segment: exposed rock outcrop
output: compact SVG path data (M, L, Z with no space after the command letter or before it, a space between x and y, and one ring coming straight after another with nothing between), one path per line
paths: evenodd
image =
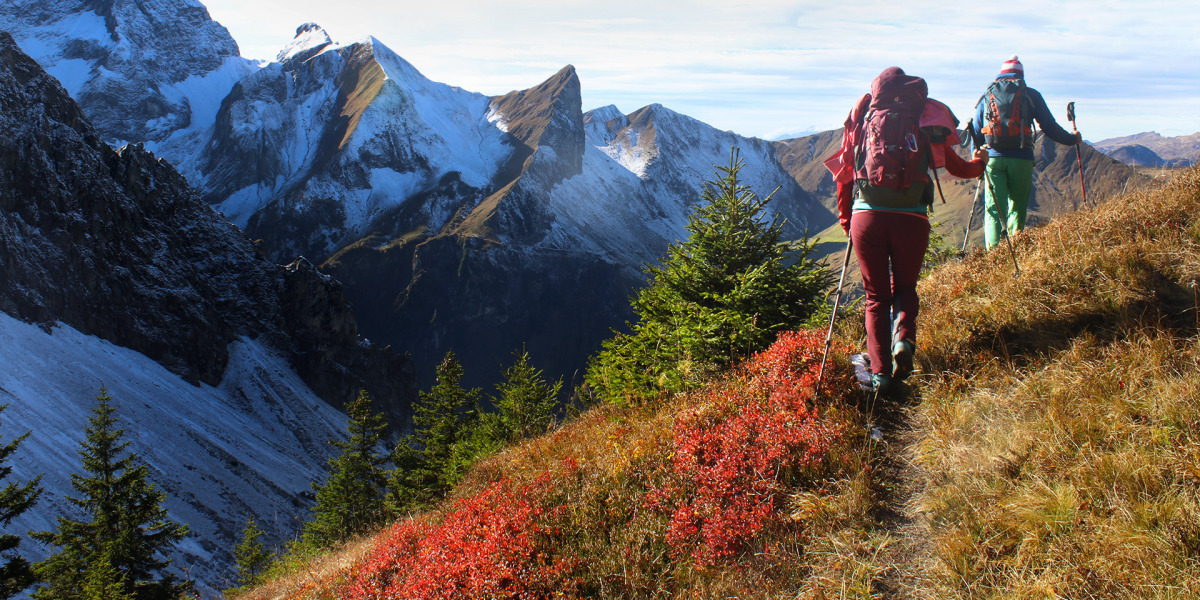
M227 362L229 344L240 337L260 338L288 354L300 374L329 401L339 406L365 386L398 425L403 422L415 391L410 360L365 344L359 337L352 311L338 283L302 263L285 268L264 259L245 235L199 199L184 179L168 164L134 144L115 151L104 143L57 81L17 48L12 36L0 34L0 310L28 321L48 324L58 322L136 350L194 382L219 383Z

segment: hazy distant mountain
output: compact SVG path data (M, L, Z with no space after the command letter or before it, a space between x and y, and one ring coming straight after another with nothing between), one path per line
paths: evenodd
M1164 137L1156 132L1147 132L1128 136L1108 139L1092 144L1100 151L1127 164L1142 166L1189 166L1200 162L1200 133L1184 136Z
M1106 153L1108 156L1131 166L1161 167L1167 165L1167 161L1145 146L1135 144L1118 147Z

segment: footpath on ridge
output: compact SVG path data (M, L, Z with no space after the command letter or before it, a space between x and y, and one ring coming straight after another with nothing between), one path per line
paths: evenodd
M845 545L845 561L858 561L871 586L865 594L833 595L832 590L853 588L850 578L829 581L810 597L874 597L900 599L1005 597L1128 598L1196 597L1200 589L1200 307L1200 169L1191 168L1161 189L1135 191L1014 236L1019 276L1008 252L975 251L938 269L919 286L922 304L916 374L893 397L874 399L864 392L865 417L879 429L866 453L872 457L871 524ZM845 323L838 328L843 340L861 339L861 324Z

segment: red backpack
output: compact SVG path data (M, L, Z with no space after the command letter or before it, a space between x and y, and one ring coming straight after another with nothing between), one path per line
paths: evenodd
M893 67L884 71L872 82L869 104L862 121L855 156L855 174L861 194L868 203L899 207L914 206L924 200L929 160L929 138L920 128L920 120L927 98L927 85L923 78L905 75L901 69Z

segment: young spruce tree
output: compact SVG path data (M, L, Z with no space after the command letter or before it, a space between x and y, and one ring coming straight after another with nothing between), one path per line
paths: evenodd
M187 534L187 526L171 521L161 504L166 495L148 480L148 469L136 454L127 451L130 442L123 440L125 430L116 427L115 410L109 403L112 399L102 387L80 451L86 475L72 474L72 486L79 496L67 498L87 514L86 520L80 522L59 516L57 531L35 533L34 538L61 549L35 566L35 574L46 584L35 591L33 597L39 600L83 600L90 597L84 592L99 593L104 597L127 597L136 600L175 600L191 589L191 582L179 582L174 575L163 573L170 561L164 557L166 552Z
M238 585L243 588L257 584L272 559L272 555L267 549L262 541L263 532L254 519L249 518L243 530L242 539L234 549L234 554L237 569Z
M35 582L33 572L27 560L19 555L17 551L21 538L17 535L5 532L0 538L0 599L7 599L26 589ZM6 529L10 526L13 519L29 510L36 502L42 490L39 485L41 475L24 484L10 481L0 488L0 525ZM9 443L0 447L0 482L6 481L13 469L8 463L10 457L18 447L31 433L27 432ZM1 414L9 405L0 405Z
M420 391L418 400L413 406L413 432L402 439L395 449L392 459L396 467L389 477L389 502L397 512L413 510L431 503L441 496L460 479L467 465L459 464L461 452L456 453L456 447L462 444L476 416L480 393L478 388L462 389L463 368L451 349L436 369L436 383L429 392Z
M349 440L335 443L342 453L330 460L330 473L325 483L313 483L317 502L313 510L313 519L306 524L302 537L304 545L312 549L327 548L369 531L387 519L384 500L386 473L382 466L388 460L386 454L379 452L378 447L387 425L381 413L371 413L370 398L365 389L347 407Z
M585 379L594 392L611 401L648 400L662 392L689 389L708 376L769 345L781 330L799 327L822 310L820 300L834 279L831 271L810 257L814 246L806 239L781 243L783 223L777 217L768 221L763 217L771 197L759 198L737 178L744 165L735 147L728 167L718 167L716 181L707 182L685 229L691 234L685 242L673 244L660 265L645 268L650 283L639 291L632 304L639 321L630 325L631 332L606 340L602 351L591 360Z
M542 371L529 364L529 354L523 350L516 354L517 360L503 372L504 380L497 384L498 395L494 400L501 424L509 442L515 442L522 439L546 433L553 419L553 414L562 385L561 379L553 384L549 384L544 378Z

